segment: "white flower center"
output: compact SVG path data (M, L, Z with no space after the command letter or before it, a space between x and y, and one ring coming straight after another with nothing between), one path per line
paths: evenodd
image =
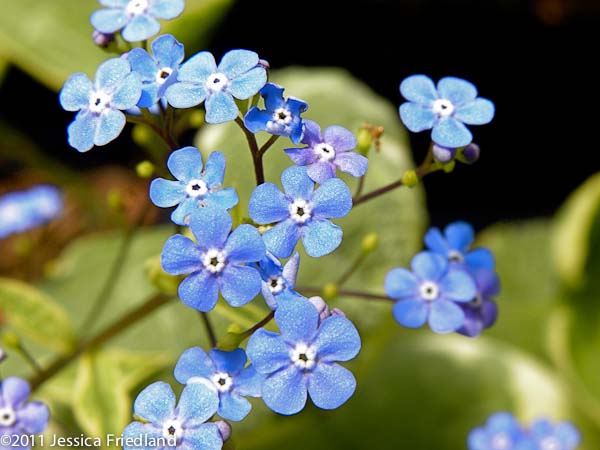
M455 109L454 105L449 100L445 99L438 99L433 102L432 107L432 111L436 114L441 117L447 117L453 114Z
M316 349L312 346L302 343L298 343L295 348L291 350L290 355L292 361L297 367L301 369L310 370L315 365L316 359Z
M454 250L450 250L452 251L449 251L447 256L449 261L458 263L462 263L464 262L464 258L461 252Z
M173 72L173 69L169 67L162 67L156 74L155 80L158 85L162 85L166 82Z
M277 294L284 290L285 284L283 277L279 276L271 276L268 281L267 281L270 292L274 294Z
M421 284L419 289L421 298L426 301L432 301L438 298L439 294L439 288L437 284L430 281L426 281Z
M232 386L233 379L229 374L224 372L214 374L211 378L211 380L216 388L220 392L226 392L230 390Z
M496 434L492 437L490 442L491 450L509 450L512 446L512 441L507 433L501 432Z
M10 427L15 424L16 420L16 415L13 409L7 406L8 407L1 408L0 411L0 426L9 427Z
M126 13L129 15L137 15L144 14L148 8L148 0L130 0L126 7Z
M557 439L553 437L546 437L541 440L540 445L540 450L560 450L561 446Z
M274 111L274 112L272 116L272 121L280 125L288 125L291 123L292 119L292 115L290 111L288 109L284 108L279 108Z
M181 440L183 433L183 429L182 425L180 421L176 419L172 419L165 422L163 426L163 437L167 439L168 443L173 443L178 444Z
M223 270L225 266L226 256L224 252L220 250L215 249L211 249L204 253L202 258L202 262L206 270L213 273L217 273Z
M207 184L203 180L197 179L193 179L188 182L186 188L186 192L189 197L195 198L204 196L208 192L208 188Z
M289 205L289 209L290 213L292 219L298 223L302 224L308 221L311 217L312 213L312 209L309 203L302 199L297 199Z
M225 75L221 73L214 73L208 77L206 82L206 86L208 90L213 92L222 91L227 85L229 81Z
M330 145L326 143L318 143L314 148L314 152L317 157L322 161L332 161L335 157L336 153L334 148Z
M10 203L3 206L0 210L0 219L2 219L2 222L11 223L15 222L21 218L21 210L16 203Z
M89 102L89 110L94 113L99 114L108 108L110 103L111 97L103 91L96 91L91 95Z

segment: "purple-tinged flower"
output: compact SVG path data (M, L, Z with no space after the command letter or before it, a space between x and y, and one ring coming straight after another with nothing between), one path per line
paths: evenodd
M314 191L314 183L307 174L304 167L292 166L283 172L281 180L285 193L281 192L275 184L265 183L255 188L249 203L249 214L257 224L267 224L276 223L273 227L264 233L263 238L269 251L279 258L290 257L300 237L308 256L320 257L332 252L341 244L343 232L341 228L331 222L329 218L341 218L348 214L352 207L352 197L348 187L338 178L329 179Z
M446 259L437 254L430 252L421 252L413 257L411 262L412 272L402 268L392 269L385 278L385 291L390 298L397 300L393 308L394 317L401 325L411 328L418 328L428 322L431 329L437 333L447 333L455 331L463 325L465 318L463 311L456 303L472 301L476 294L476 286L471 276L463 268L450 266Z
M568 422L562 422L555 425L546 419L538 419L532 425L527 433L530 439L531 443L527 450L574 450L579 446L581 439L581 435L575 426Z
M458 303L464 312L465 318L464 323L456 332L471 337L479 336L483 330L489 328L496 322L498 311L496 302L492 299L500 293L500 284L499 279L496 273L492 271L484 269L479 269L474 275L477 292L475 299L467 303Z
M434 143L432 147L432 152L435 159L441 163L448 163L453 160L456 154L456 148L451 148L445 147Z
M252 300L260 291L262 282L260 274L256 268L246 264L258 262L265 257L266 252L264 243L255 227L247 224L240 225L231 233L232 219L224 209L216 207L205 207L192 212L189 225L197 243L184 236L177 234L168 239L162 251L161 262L163 269L171 275L189 274L179 285L178 293L184 304L203 312L211 311L217 303L219 292L231 306L240 307Z
M223 188L222 186L226 164L224 155L217 151L211 153L206 162L206 166L203 168L202 155L196 147L186 147L175 151L171 154L167 162L168 168L176 179L175 181L158 178L152 181L150 188L150 197L153 203L160 207L170 207L178 205L171 215L171 220L178 225L187 225L189 221L189 215L199 208L210 206L220 207L227 211L238 203L238 197L234 188Z
M262 295L269 308L273 310L277 309L277 300L290 297L301 297L294 290L299 265L300 255L296 253L282 266L281 262L274 256L267 251L266 257L259 262L257 266L262 278Z
M525 439L525 433L518 421L509 413L500 412L489 417L484 427L477 428L471 431L468 437L468 450L533 450L528 447L522 447Z
M139 394L134 403L134 416L141 421L131 422L123 432L124 450L142 450L175 449L186 450L190 449L217 450L222 448L223 440L217 423L205 423L216 413L219 403L218 395L204 383L190 383L184 387L177 405L175 395L171 387L167 383L157 382L148 386Z
M133 72L138 73L142 82L142 94L137 104L138 107L148 108L157 103L164 95L167 88L176 81L179 67L184 58L184 46L180 43L171 35L169 34L160 36L151 43L152 55L142 48L135 48L127 54L127 58L130 63Z
M303 138L305 126L300 114L307 110L308 106L306 102L291 96L286 99L283 96L284 88L273 83L267 83L260 91L261 95L264 99L265 106L265 110L261 110L256 106L250 109L244 118L244 122L247 129L254 133L261 131L265 131L273 135L286 136L290 138L294 144L298 144Z
M74 121L68 127L69 144L81 152L85 152L91 149L94 145L99 146L105 145L117 138L125 126L126 118L122 111L135 107L141 95L142 85L138 74L131 72L131 66L127 60L120 58L113 58L101 64L97 70L94 83L83 73L76 73L67 80L60 93L60 102L63 108L68 111L79 111Z
M340 126L330 126L321 133L321 129L316 122L304 119L305 129L301 143L308 145L302 148L290 148L285 150L286 154L298 165L307 167L307 172L310 178L316 182L322 184L327 180L336 177L336 168L355 177L360 177L364 175L368 167L368 159L360 154L351 151L356 147L357 143L355 136L348 130Z
M320 323L329 317L334 316L341 316L346 317L344 312L338 308L330 308L328 304L319 296L314 296L307 299L317 310L319 314L319 323Z
M360 337L355 327L345 316L331 316L319 324L319 313L312 304L300 298L298 301L282 301L275 312L275 321L279 328L280 334L260 329L253 334L248 343L247 352L257 372L263 374L266 378L262 386L262 397L267 406L279 414L289 415L297 413L303 409L309 394L315 406L324 409L336 409L348 400L355 391L356 381L352 373L336 363L353 359L359 352L361 345Z
M481 269L494 270L495 264L494 257L490 250L483 248L477 248L469 250L475 239L475 234L472 226L465 222L458 221L452 223L445 227L443 234L438 228L434 227L429 229L425 236L424 240L428 249L446 258L452 263L464 264L469 270L474 271Z
M252 365L245 367L247 360L246 353L241 349L237 349L231 352L227 352L214 349L210 351L210 357L199 346L186 350L180 357L175 368L174 375L177 381L183 384L204 383L219 395L219 404L217 413L224 419L235 421L239 421L245 418L251 410L251 403L243 397L260 397L263 377L257 373Z
M431 79L423 75L416 75L406 78L400 85L401 94L409 101L400 106L400 115L403 122L410 131L417 132L432 129L432 140L442 146L452 148L464 147L472 142L472 134L465 125L481 125L489 123L493 119L495 111L494 104L489 100L477 97L478 93L474 85L462 79L451 77L442 78L436 87Z
M0 383L0 437L11 436L10 442L14 442L15 437L21 435L27 435L41 433L47 427L49 419L49 411L46 405L40 402L36 401L27 402L30 392L30 386L25 380L15 377L7 377ZM0 450L6 450L14 447L3 439L0 445ZM29 446L18 446L17 448L21 450L27 450L31 447Z
M251 51L238 49L225 53L218 67L212 54L208 52L200 52L192 57L182 65L177 76L177 81L166 90L166 98L171 105L177 108L189 108L205 102L206 122L213 124L223 123L234 120L240 114L234 98L245 100L255 95L265 84L267 77L265 68L260 64L258 55Z
M93 27L101 33L114 33L120 30L124 40L130 42L142 41L150 38L160 31L160 24L157 19L163 19L167 20L174 19L184 11L184 0L99 0L101 5L105 7L93 13L90 20Z

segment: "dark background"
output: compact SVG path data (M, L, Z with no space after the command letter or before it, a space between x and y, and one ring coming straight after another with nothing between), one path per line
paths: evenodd
M460 165L451 176L435 174L425 181L432 224L441 225L458 218L470 221L478 228L502 220L552 214L569 193L600 168L599 148L593 134L597 126L598 76L593 67L599 56L600 3L596 0L475 0L471 1L411 0L364 0L348 2L305 0L295 2L239 0L215 34L209 48L217 56L234 47L254 49L275 68L291 65L324 65L344 67L398 106L402 100L397 88L401 80L414 73L425 73L435 79L449 75L466 78L477 86L481 96L492 99L496 105L496 117L490 126L474 127L475 140L482 148L482 159L473 167ZM56 96L17 70L12 68L0 92L0 104L16 106L1 109L2 118L28 134L52 155L80 169L116 162L132 164L136 161L131 147L123 137L108 151L92 151L83 157L67 146L65 130L73 115L61 111ZM428 145L428 132L411 136L416 162L421 160ZM32 113L37 119L35 127L29 124ZM3 167L2 174L9 174L14 168Z

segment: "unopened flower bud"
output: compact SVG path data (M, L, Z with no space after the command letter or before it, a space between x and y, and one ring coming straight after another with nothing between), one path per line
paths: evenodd
M323 291L323 297L327 300L331 300L337 297L338 293L338 286L334 283L328 283L324 286Z
M368 129L364 128L360 128L357 134L357 149L359 153L365 156L370 150L373 143L373 135Z
M145 147L152 144L153 135L151 129L145 125L138 124L133 127L132 132L132 138L135 143L141 147Z
M102 48L106 48L114 41L115 37L114 33L103 33L99 31L94 30L92 34L92 39L94 43L98 46Z
M111 189L107 194L106 199L108 207L113 210L117 211L121 209L123 205L121 192L117 189Z
M10 331L6 331L2 336L2 341L4 345L4 346L10 349L19 349L21 345L21 340L19 336L15 333Z
M225 442L230 438L232 429L231 430L231 426L225 421L221 420L219 421L214 422L218 429L222 439L224 443Z
M473 164L479 159L480 155L480 148L476 143L472 143L463 149L462 154L462 158L459 159L466 164Z
M415 187L419 182L419 178L417 175L415 170L407 170L404 174L402 178L402 184L410 188Z
M263 59L260 59L258 63L258 66L262 67L267 70L270 70L270 66L269 62Z
M441 163L447 163L453 160L455 156L456 152L456 148L443 147L435 143L432 148L433 156L434 154L435 159Z
M365 253L369 253L373 251L377 248L379 242L379 238L377 234L375 233L370 233L366 235L363 238L361 245L362 251Z
M145 179L149 178L153 175L154 171L154 165L149 161L146 160L141 162L136 165L136 173L140 178Z

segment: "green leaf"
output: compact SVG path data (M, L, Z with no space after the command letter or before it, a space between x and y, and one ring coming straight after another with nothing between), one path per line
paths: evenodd
M41 291L21 281L5 278L0 278L0 309L6 316L7 323L19 334L26 337L47 348L63 353L69 352L75 344L75 338L70 319L64 310L54 302L52 298Z
M92 12L101 7L96 1L68 0L0 0L0 9L3 13L0 17L0 57L12 62L50 88L58 91L71 73L84 72L92 76L98 64L112 56L95 46L91 39L92 27L88 21ZM186 9L180 18L169 22L164 22L163 32L173 33L177 38L193 49L206 42L209 34L233 1L231 0L186 0Z

